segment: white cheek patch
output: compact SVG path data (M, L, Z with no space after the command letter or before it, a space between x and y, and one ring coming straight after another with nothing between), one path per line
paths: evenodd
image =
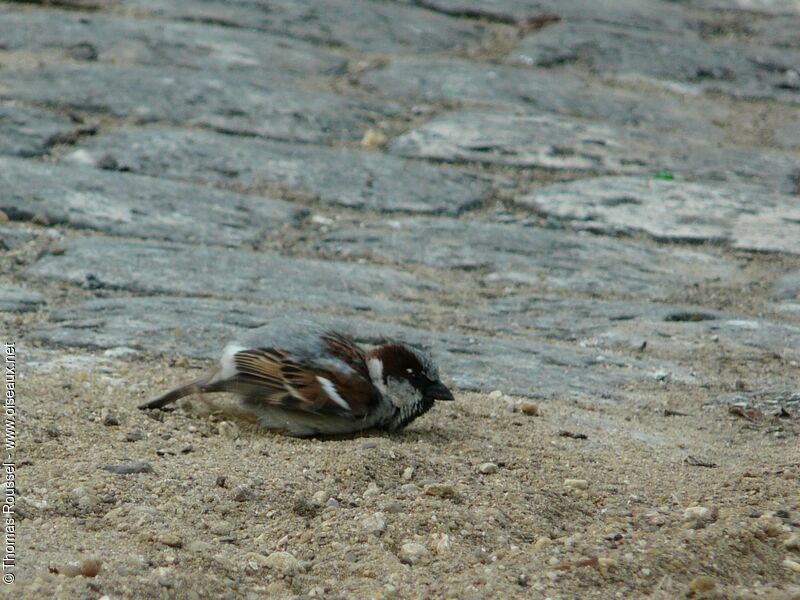
M386 387L383 381L383 363L381 359L375 358L369 359L367 364L370 377L374 385L384 394L386 393Z
M334 384L329 380L323 377L317 376L316 379L322 386L327 395L337 404L347 411L351 411L351 407L349 405L341 396L336 389Z
M237 373L234 358L237 353L247 348L236 344L228 344L224 349L220 361L220 369L210 382L211 383L222 380L232 379Z

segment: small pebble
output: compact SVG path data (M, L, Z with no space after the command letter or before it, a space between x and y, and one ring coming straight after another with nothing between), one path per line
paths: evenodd
M410 481L413 476L414 471L413 467L406 467L403 472L401 476L402 479L406 481Z
M449 553L452 547L449 535L443 533L440 538L436 543L435 548L436 553L440 555L444 555Z
M125 440L128 442L134 442L142 440L144 436L142 432L138 430L134 430L126 434Z
M183 541L178 535L171 533L165 533L158 536L157 541L162 544L168 546L168 547L179 548L183 547Z
M691 591L697 594L712 592L716 587L716 582L710 577L702 575L696 577L688 584Z
M498 470L498 465L491 462L487 462L482 464L478 467L478 471L482 474L495 474Z
M340 504L338 500L335 498L331 497L326 501L326 506L332 508L340 508Z
M254 495L253 491L250 485L246 484L242 484L233 489L233 499L238 502L243 502L252 499Z
M450 484L433 483L434 484L425 485L424 490L425 494L428 495L443 498L453 498L456 494L455 487Z
M792 550L800 551L800 535L794 534L784 541L783 544L785 548Z
M364 491L363 496L365 497L376 496L380 494L381 492L376 483L372 482L368 486L366 490Z
M419 495L422 491L416 484L411 483L409 484L405 484L400 487L400 492L405 496L415 496Z
M115 415L109 413L104 416L103 421L103 426L119 426L120 424L119 418Z
M226 439L230 440L234 440L239 438L240 434L240 429L236 424L229 421L223 421L218 424L218 430L221 436Z
M493 390L493 391L489 393L488 397L493 400L501 399L503 395L502 391L498 390Z
M400 555L401 558L411 564L417 564L425 557L429 555L429 551L424 545L413 542L402 544Z
M718 514L718 509L715 507L711 508L700 506L688 507L684 512L683 519L687 524L690 527L694 529L701 529L717 520Z
M542 536L538 538L534 544L534 549L541 550L551 545L551 538Z
M524 403L520 405L520 411L524 414L528 416L539 416L539 409L537 405L529 403Z
M271 569L287 575L295 575L303 570L300 561L287 551L278 551L272 553L265 558L263 565Z
M588 489L589 485L588 481L584 479L564 479L564 486L575 489L584 490Z
M379 512L364 518L361 523L362 527L366 532L374 535L378 535L385 531L386 527L385 519L383 513Z
M387 142L387 136L380 131L372 128L369 128L365 133L361 141L361 145L366 148L375 149L379 149L385 146Z
M38 213L30 220L33 224L41 226L49 226L50 222L47 216L43 213Z
M328 500L331 496L326 492L321 490L314 493L312 497L312 503L321 506L325 505Z
M795 572L796 573L800 573L800 562L798 562L788 558L787 558L782 562L782 566L783 566Z

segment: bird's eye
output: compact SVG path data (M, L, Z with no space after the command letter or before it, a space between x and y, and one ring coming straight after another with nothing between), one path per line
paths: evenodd
M410 368L406 369L406 371L408 374L413 374L413 369Z

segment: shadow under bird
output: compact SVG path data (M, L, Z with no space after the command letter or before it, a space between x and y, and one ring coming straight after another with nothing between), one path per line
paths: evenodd
M267 327L256 330L243 342L230 344L224 349L218 367L211 373L142 405L141 409L161 408L187 395L217 392L231 392L240 395L242 409L256 417L263 426L297 436L346 434L371 429L394 431L400 430L432 408L436 400L454 401L452 393L439 379L438 369L427 353L403 343L389 343L366 351L345 335L308 324L296 324L291 327Z

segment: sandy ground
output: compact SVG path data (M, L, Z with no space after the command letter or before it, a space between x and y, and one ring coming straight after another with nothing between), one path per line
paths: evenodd
M134 407L157 392L197 375L197 369L154 361L125 362L90 354L65 355L19 348L20 444L18 448L21 528L17 598L165 597L495 598L510 597L593 598L800 598L800 458L797 420L766 414L751 420L704 401L697 389L654 382L645 389L624 390L629 402L559 398L534 406L522 399L459 392L456 403L441 404L402 433L326 441L290 438L263 431L226 408L232 403L219 395L212 406L195 400L172 412L145 414ZM103 468L145 461L153 471L119 475Z

